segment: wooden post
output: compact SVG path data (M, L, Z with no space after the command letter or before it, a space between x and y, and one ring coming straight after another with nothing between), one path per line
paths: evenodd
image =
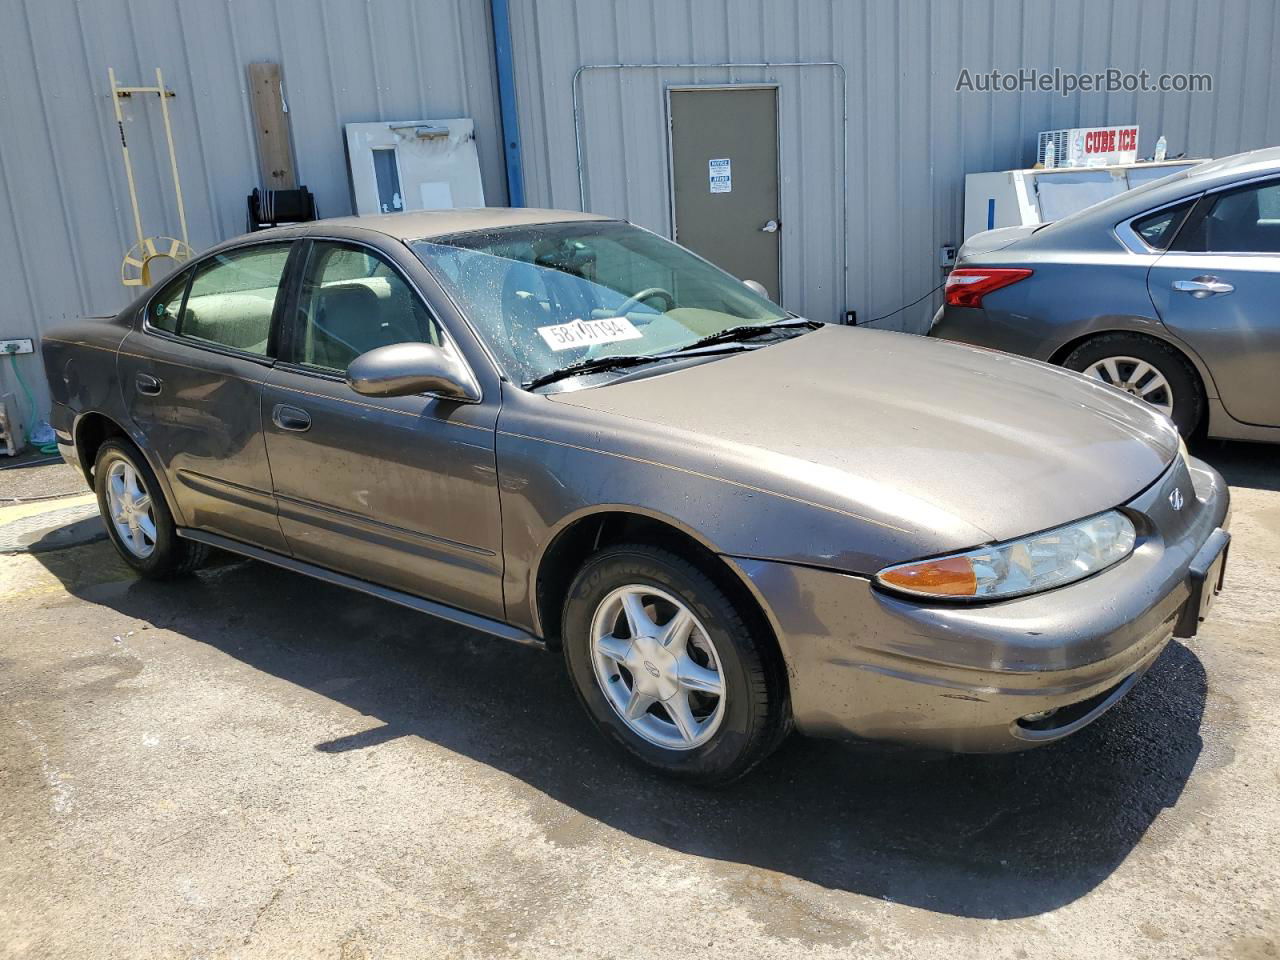
M248 64L248 77L258 150L261 186L267 189L293 189L297 186L289 121L283 93L282 75L279 64L266 62Z

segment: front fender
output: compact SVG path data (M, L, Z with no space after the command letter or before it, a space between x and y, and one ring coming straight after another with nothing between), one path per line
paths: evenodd
M875 524L865 518L757 486L652 459L626 455L590 446L590 437L547 436L539 424L524 422L504 411L496 441L501 500L505 562L504 591L508 619L522 627L538 633L536 581L540 564L557 535L587 516L612 512L631 513L659 521L683 532L715 554L826 566L852 573L873 572L883 566L881 555L914 556L922 550L907 545L913 533Z

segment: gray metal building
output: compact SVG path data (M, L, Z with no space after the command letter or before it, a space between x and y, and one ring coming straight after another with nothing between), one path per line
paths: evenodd
M734 151L753 151L776 176L778 281L785 306L826 321L856 309L859 322L918 331L937 298L897 311L940 283L939 246L960 240L964 174L1031 165L1038 130L1137 122L1145 155L1163 133L1173 153L1210 157L1280 143L1280 6L1272 0L963 0L508 0L448 0L10 0L0 6L0 183L6 216L0 230L0 338L34 336L63 316L115 311L136 292L120 286L120 260L132 241L132 224L107 76L111 66L123 82L152 83L157 65L176 95L170 102L192 245L198 249L243 230L245 194L259 181L245 70L250 61L274 61L282 67L299 177L315 194L322 217L351 210L341 125L362 119L473 117L487 202L507 203L509 173L522 171L509 194L528 205L592 209L683 238L698 227L673 197L682 94L766 90L765 107L735 129ZM1028 67L1084 73L1106 70L1210 74L1211 93L956 92L958 75ZM178 235L159 112L138 101L124 105L147 232ZM18 358L43 405L43 374L38 355ZM495 13L510 24L510 60L494 35ZM16 390L8 364L0 369L0 393ZM502 122L503 93L519 119Z

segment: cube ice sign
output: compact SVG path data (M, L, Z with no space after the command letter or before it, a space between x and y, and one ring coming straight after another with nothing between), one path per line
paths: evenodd
M1081 129L1074 132L1070 161L1072 166L1095 166L1115 164L1128 164L1136 162L1139 127L1135 126Z

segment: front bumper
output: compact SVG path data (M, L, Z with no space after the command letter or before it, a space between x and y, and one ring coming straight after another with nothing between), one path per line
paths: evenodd
M736 559L766 605L788 663L793 717L800 731L819 736L856 736L966 752L999 752L1023 749L1067 736L1098 718L1127 693L1175 635L1196 584L1190 570L1229 521L1229 495L1223 479L1207 465L1179 460L1154 484L1123 508L1134 517L1141 533L1134 553L1116 566L1081 582L1036 595L982 605L926 605L882 593L863 577L769 561ZM1186 507L1175 512L1170 497L1176 487L1184 493ZM1020 719L1050 710L1058 711L1045 720L1030 722Z

